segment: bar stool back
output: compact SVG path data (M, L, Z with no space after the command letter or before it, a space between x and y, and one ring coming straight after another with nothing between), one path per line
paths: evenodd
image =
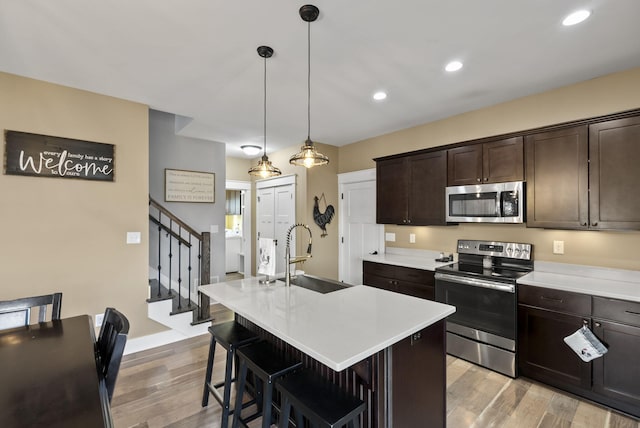
M311 427L333 428L346 426L352 428L359 426L359 418L366 408L365 402L347 393L340 388L315 373L308 370L303 370L279 380L276 385L276 389L281 393L282 405L280 423L279 428L288 428L289 418L292 406L294 413L297 427L304 427L303 417L309 421Z
M244 427L250 421L262 415L262 428L270 428L272 419L273 393L274 382L283 376L301 367L303 362L291 358L285 355L268 342L262 341L253 343L238 350L239 370L235 408L240 409L242 405L244 388L248 368L253 374L257 382L261 380L263 387L261 392L256 384L256 400L259 404L262 395L262 404L258 406L258 412L246 418L241 417L240 411L234 412L232 428L237 428L240 422Z
M257 335L235 321L214 325L208 328L211 335L211 339L203 393L202 406L208 406L209 394L213 395L222 407L222 413L221 428L226 428L228 424L228 417L235 411L230 409L230 404L231 384L237 380L232 377L233 366L233 362L237 349L256 341L260 338ZM225 373L225 378L223 382L212 384L211 381L216 344L218 343L227 350ZM218 389L224 385L223 396L220 395Z

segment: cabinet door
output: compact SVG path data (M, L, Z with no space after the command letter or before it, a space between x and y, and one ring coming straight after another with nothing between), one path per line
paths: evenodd
M407 158L409 170L408 223L412 225L446 225L445 212L445 191L447 180L447 158L446 151L440 151L409 157Z
M640 183L640 117L635 117L594 124L589 127L590 179L590 227L598 229L640 229L640 200L637 196Z
M448 162L448 178L447 180L448 186L479 184L482 180L482 167L483 169L482 153L483 149L481 144L473 144L475 145L464 146L448 150L447 152Z
M566 345L563 339L581 327L586 320L582 317L518 304L518 365L520 374L556 387L574 392L589 390L591 386L591 363L585 363Z
M608 352L602 357L593 360L593 391L604 396L614 399L624 404L620 408L635 415L636 417L640 417L640 357L640 328L638 327L594 319L594 333L608 347Z
M586 125L573 128L525 136L526 180L526 193L527 227L559 228L566 229L586 229L588 225L588 134Z
M408 216L408 196L407 192L408 180L408 175L405 158L395 158L376 162L376 222L379 224L406 224Z
M511 138L483 144L483 173L482 182L487 183L499 182L520 181L524 180L523 143L523 138L519 136Z
M391 291L397 291L397 282L395 279L395 266L385 264L366 261L363 261L363 283L366 285Z

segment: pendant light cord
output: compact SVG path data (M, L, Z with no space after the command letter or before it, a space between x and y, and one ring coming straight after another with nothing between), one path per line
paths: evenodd
M267 106L267 68L266 64L267 62L267 58L265 55L264 60L264 111L263 134L264 140L263 147L263 156L266 156L266 140Z
M307 140L310 141L310 98L311 94L310 89L311 63L310 56L311 43L310 40L310 22L308 22L308 136Z

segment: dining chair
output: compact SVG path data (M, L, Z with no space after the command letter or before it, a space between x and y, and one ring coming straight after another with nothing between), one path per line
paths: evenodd
M128 333L129 329L129 323L126 317L114 308L107 308L105 312L103 321L97 341L96 345L98 362L98 370L105 382L108 393L109 402L111 402Z
M47 306L51 305L51 313L50 320L59 320L61 311L62 293L58 292L52 294L14 299L15 300L0 301L0 330L5 329L24 326L31 324L31 312L33 308L37 308L38 312L38 322L47 322Z

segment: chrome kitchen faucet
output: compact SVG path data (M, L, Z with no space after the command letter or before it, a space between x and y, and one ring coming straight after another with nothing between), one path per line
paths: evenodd
M285 265L286 269L285 278L285 285L290 286L291 275L290 270L290 265L298 263L304 263L307 259L312 257L311 253L312 245L312 233L308 225L297 223L289 228L287 232L286 246L285 255ZM292 231L297 227L302 227L306 229L309 233L309 241L307 249L307 254L302 256L298 256L290 257L290 240Z

